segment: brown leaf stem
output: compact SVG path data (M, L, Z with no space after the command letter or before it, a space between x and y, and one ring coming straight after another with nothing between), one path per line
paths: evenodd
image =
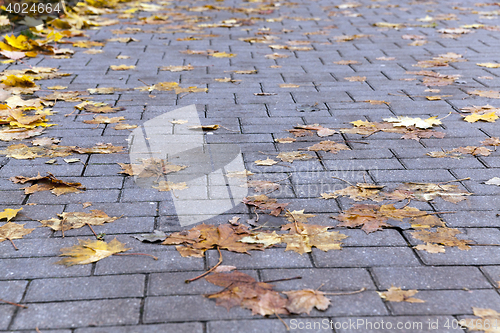
M11 302L1 299L0 298L0 302L12 305L19 307L25 308L29 308L27 306L20 304Z
M301 276L297 276L295 277L286 278L271 280L263 281L263 283L269 283L285 281L300 279L302 279L302 277Z
M16 246L12 240L13 239L8 238L8 240L9 240L16 251L19 250Z
M366 288L364 287L359 290L351 292L334 293L322 293L325 295L335 296L342 295L350 295L360 293L366 290Z
M152 257L154 260L158 260L158 257L154 256L150 254L140 253L114 253L113 255L121 256L134 255L140 255Z
M89 227L96 238L97 239L98 239L98 235L96 234L94 230L90 224L86 223L87 226Z
M219 246L216 246L217 250L219 254L219 260L217 264L202 274L190 279L185 280L185 284L186 282L187 284L197 280L209 274L217 268L223 261L223 259Z

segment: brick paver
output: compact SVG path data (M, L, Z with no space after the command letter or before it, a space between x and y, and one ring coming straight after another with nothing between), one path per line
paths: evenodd
M410 206L439 214L448 227L459 229L474 244L469 251L447 246L445 254L415 250L417 243L409 223L394 223L395 227L367 235L359 229L335 229L347 235L342 250L298 255L279 246L249 255L223 251L224 265L232 265L261 281L303 276L301 280L275 282L276 290L317 289L330 293L331 305L326 311L312 310L310 314L282 316L293 332L466 332L444 324L472 316L472 307L500 309L500 296L497 289L500 277L499 187L483 183L500 174L500 152L495 150L488 156L465 155L460 159L432 158L426 153L479 144L483 139L500 135L498 123L466 123L458 113L463 106L498 105L495 99L469 95L470 90L500 90L499 69L479 67L476 63L497 61L500 42L498 5L471 1L358 1L298 0L294 2L240 1L170 1L150 2L163 8L161 13L138 10L115 25L86 30L89 40L106 42L101 54L89 54L79 47L70 59L55 59L43 55L15 64L0 64L0 70L34 66L55 67L71 76L40 82L43 96L51 85L66 85L68 91L102 87L124 88L110 95L93 95L93 100L125 108L111 116L124 116L128 124L139 125L178 108L195 104L202 125L221 124L217 131L203 133L204 141L213 146L238 145L246 169L255 173L250 179L279 181L282 189L268 195L290 205L286 208L316 214L311 223L335 226L337 221L330 218L358 203L346 197L322 200L321 193L344 188L347 183L375 183L393 189L402 182L453 182L473 194L457 205L438 198L430 202L411 201ZM28 160L0 157L0 209L24 207L14 220L36 230L16 242L17 252L8 241L0 243L0 299L25 304L28 309L0 303L0 332L114 333L199 332L277 333L287 331L277 317L261 317L237 306L228 311L203 295L221 290L203 280L185 284L185 280L201 274L219 261L218 251L208 250L205 258L182 258L175 248L140 242L131 236L159 230L170 232L192 228L180 225L175 209L186 212L184 218L201 221L205 214L219 215L219 206L225 205L227 179L218 173L191 181L186 192L192 200L174 202L172 193L138 186L132 177L120 173L119 163L130 163L128 153L76 155L82 162L46 164L47 158ZM101 209L111 216L122 216L118 221L93 228L109 240L116 238L134 250L158 256L157 261L141 256L114 256L89 265L68 267L54 265L61 248L77 244L77 240L94 237L88 228L66 231L64 236L41 226L35 221L52 218L63 212L81 211L84 201L93 204L84 210ZM396 116L445 118L439 130L447 135L441 139L402 140L400 134L380 132L367 137L354 134L336 134L332 137L305 136L290 144L276 143L275 139L293 136L286 131L297 125L319 124L334 129L350 127L355 120L377 121ZM130 130L114 130L112 125L85 124L92 116L84 112L72 113L77 102L57 101L49 120L59 125L47 128L43 136L61 138L61 145L92 146L100 142L128 147ZM84 192L58 196L43 192L27 195L8 179L16 175L33 176L50 172L64 180L81 182L88 188ZM279 152L301 150L326 139L345 143L351 150L337 153L313 152L315 159L265 166L255 165L257 159L275 158ZM384 302L377 293L393 286L420 291L415 295L426 303ZM209 89L207 93L175 93L171 91L138 91L133 88L168 81ZM421 77L407 72L422 70L462 76L449 85L425 87ZM237 215L242 222L255 217L253 210L238 201L233 208L220 215L206 219L208 224L220 224ZM461 54L467 61L429 68L414 67L417 63L450 52ZM182 50L211 50L236 54L232 59L182 53ZM284 218L260 214L260 222L276 227L284 223ZM459 35L439 33L439 29L458 28L469 23L471 32ZM163 66L194 65L193 71L172 72L158 70ZM403 35L422 35L428 43L414 47ZM146 17L168 14L167 21L148 24ZM132 37L140 41L125 43L105 41L115 37ZM136 65L134 70L112 71L110 65ZM267 43L245 42L241 38L276 38ZM380 330L363 324L383 322L392 324ZM209 26L224 21L230 25L237 19L241 24L230 27ZM365 76L365 82L349 82L345 77ZM202 172L204 164L188 167L191 173ZM401 24L395 27L375 27L379 22ZM213 80L226 77L240 81L232 83ZM190 133L178 125L173 130L177 134ZM397 323L422 324L398 329ZM357 64L343 65L334 62L356 60ZM431 102L425 96L447 95ZM257 70L257 74L237 74L243 70ZM287 57L270 58L274 51ZM286 45L289 49L277 49L273 44ZM2 150L13 142L0 142ZM438 88L441 92L428 92L426 88ZM280 88L284 83L300 86ZM112 11L105 18L118 18Z

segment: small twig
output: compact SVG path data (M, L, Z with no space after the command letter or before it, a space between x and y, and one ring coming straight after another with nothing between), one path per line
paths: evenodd
M38 328L37 326L36 328L35 328L37 333L41 333L41 332Z
M27 306L16 303L11 302L1 299L0 298L0 302L1 302L12 305L19 307L25 308L29 308Z
M411 201L410 197L409 199L408 197L408 202L400 209L403 209L409 205Z
M470 180L472 178L468 177L467 178L452 180L444 182L440 182L435 185L439 185L446 184L452 182L458 182L466 180Z
M343 179L338 177L332 176L332 178L341 180L348 184L352 186L356 186L351 183Z
M360 293L366 290L366 288L364 287L359 290L353 292L337 293L322 293L325 295L335 296L344 295L350 295Z
M140 253L116 253L112 255L122 256L133 255L139 255L152 257L154 260L158 260L158 257L154 256L150 254Z
M239 132L239 130L232 130L224 126L220 125L219 124L220 127L232 132Z
M217 250L219 254L219 260L217 264L207 271L202 274L190 279L185 280L185 284L186 282L187 284L197 280L209 274L217 268L223 261L223 259L219 246L216 246Z
M148 86L152 86L152 85L145 82L141 79L139 79L137 80L143 83Z
M16 251L19 250L16 246L12 240L13 239L8 238L8 239L11 243L13 247L14 247Z
M285 325L287 331L290 331L290 328L289 327L284 320L280 317L278 313L275 313L275 314L280 321Z
M500 244L468 244L466 245L473 246L500 246Z
M297 276L295 277L285 278L272 280L262 281L264 283L269 283L285 281L300 279L302 279L302 277L301 276Z
M446 118L452 114L452 112L448 112L450 113L442 118L440 118L437 120L441 120Z
M94 230L90 224L86 223L87 226L89 227L96 238L97 239L98 239L98 235L96 234Z
M259 220L259 214L257 212L257 207L254 207L254 214L256 215L256 219L255 222L258 222Z

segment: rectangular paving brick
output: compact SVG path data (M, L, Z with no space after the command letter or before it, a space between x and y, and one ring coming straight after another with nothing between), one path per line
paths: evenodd
M334 251L324 252L320 250L314 249L312 253L313 259L316 265L320 267L361 267L384 266L412 266L417 265L418 261L410 248L400 247L345 247L339 251Z
M73 332L78 333L161 333L168 332L191 333L203 333L203 323L173 323L171 324L158 324L146 325L124 326L109 326L101 328L96 327L82 328L77 329Z

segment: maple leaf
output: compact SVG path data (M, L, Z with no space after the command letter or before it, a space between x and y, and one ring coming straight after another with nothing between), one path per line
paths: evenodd
M272 233L266 232L255 233L249 236L244 237L239 240L241 242L246 243L261 244L266 248L267 248L276 244L282 243L282 236L273 231Z
M278 203L276 199L269 198L265 195L259 195L255 196L250 196L243 198L242 202L248 205L254 206L261 210L271 210L270 215L276 216L280 215L281 211L284 210L288 203Z
M275 142L282 143L291 143L296 141L296 139L292 138L278 138L274 140Z
M278 154L276 158L280 158L283 162L287 162L292 163L296 160L306 160L314 158L314 156L304 153L297 151L294 151L290 152L283 152Z
M117 123L123 120L125 120L125 118L121 116L119 117L109 117L98 115L99 116L95 116L92 120L84 120L83 122L87 124L108 124Z
M279 293L273 290L272 285L262 282L258 282L250 276L244 273L237 271L233 271L229 273L214 273L205 277L207 281L218 286L225 287L221 292L205 296L211 299L216 299L216 304L224 307L228 310L235 306L239 306L243 308L251 309L253 314L267 315L278 314L288 314L286 307L287 300L279 295Z
M418 250L430 252L428 253L445 253L445 247L441 245L435 244L427 243L424 245L425 244L420 244L416 246L412 247Z
M18 224L11 222L7 222L7 223L0 227L0 242L2 242L6 240L21 239L25 235L29 234L34 230L36 230L34 228L30 229L24 228L24 224Z
M303 313L309 314L311 310L315 307L319 310L323 311L327 309L331 303L329 299L325 297L323 292L317 290L307 289L291 291L285 291L282 293L288 296L288 302L286 308L290 313L300 314Z
M248 183L240 186L243 187L249 187L253 188L256 192L265 192L269 193L280 189L281 187L279 184L268 181L258 180L251 180L246 182Z
M185 182L177 183L172 182L168 181L160 181L157 186L151 186L155 189L157 189L160 191L166 191L181 190L189 188Z
M474 318L465 318L459 321L459 324L463 327L467 327L471 331L482 331L492 333L498 333L498 327L496 323L500 320L500 313L492 309L472 307L473 313L475 316L480 317L480 319Z
M449 202L456 203L466 199L466 196L473 194L460 189L457 185L451 185L428 183L419 183L407 182L397 187L393 193L386 195L390 198L395 200L398 195L404 194L404 197L410 199L415 199L421 201L429 201L435 199L436 197L440 197L444 200Z
M324 199L329 199L336 198L339 196L348 196L352 199L356 201L371 200L379 202L385 200L384 196L378 195L384 186L362 183L357 183L356 186L350 186L343 189L332 192L326 193L321 193L321 197Z
M347 236L338 232L328 232L329 226L307 225L297 222L295 223L283 225L281 230L289 230L289 233L282 235L282 242L287 244L285 251L294 251L300 254L311 252L312 247L316 247L326 252L330 250L341 250L341 240L347 238Z
M256 165L267 166L271 166L278 163L278 162L269 158L265 159L267 160L256 160L255 163Z
M348 80L346 81L355 82L362 82L366 81L366 77L364 76L354 76L350 77L345 77L344 79Z
M136 66L132 65L128 66L128 65L121 64L123 65L111 65L110 68L111 70L118 71L133 69L135 69Z
M484 114L474 113L470 115L464 117L463 119L471 124L480 120L488 122L495 122L499 117L497 116L495 111Z
M339 152L337 151L344 150L349 150L351 149L347 146L343 144L334 142L335 141L326 140L328 141L321 141L321 142L306 148L310 151L325 151L330 152L335 154Z
M467 147L460 147L452 149L450 152L457 152L463 154L470 154L474 156L480 155L483 156L488 156L491 154L491 150L485 147L469 146L465 146Z
M293 211L287 211L285 215L285 216L289 222L295 222L306 223L308 222L308 218L314 217L317 215L311 214L304 214L304 210L300 210L300 211L295 210Z
M355 228L362 225L362 230L366 232L367 234L378 230L382 230L382 227L391 227L391 225L385 222L389 219L378 211L380 207L376 205L372 205L356 204L348 210L333 218L342 222L337 225L351 228Z
M416 290L403 290L399 287L397 287L391 286L388 290L387 292L377 292L381 298L385 300L385 301L396 302L401 302L420 303L424 303L425 301L415 298L411 297L418 293L418 291Z
M15 183L19 183L23 184L29 181L35 182L35 184L29 187L23 188L25 193L25 194L29 194L41 191L49 190L57 196L64 194L71 193L78 193L86 188L80 183L74 182L65 182L56 178L53 174L50 173L46 176L41 176L39 172L38 175L34 177L15 176L8 179Z
M500 68L500 64L496 63L476 63L477 66L489 68Z
M187 231L176 232L170 235L162 244L165 245L173 245L182 244L176 247L181 256L186 257L194 256L195 257L203 257L206 250L217 247L231 251L241 253L248 253L249 250L262 250L262 244L249 244L240 242L241 238L251 235L247 227L237 223L235 224L226 224L217 226L201 224Z
M500 98L500 93L499 91L489 90L490 91L473 90L473 91L466 92L471 95L476 95L482 97L498 99Z
M55 263L67 266L77 265L83 265L99 261L116 253L124 252L128 250L123 243L119 242L116 238L108 243L98 240L79 240L79 245L75 245L71 247L61 249L62 254L59 256L66 256L70 258L65 258Z
M483 184L491 185L495 185L500 186L500 178L498 177L494 177L490 179Z
M402 117L400 116L396 118L385 118L382 120L393 123L394 126L397 127L401 126L405 127L414 126L421 129L426 129L436 125L440 125L441 121L436 117L438 116L428 118L424 120L425 119L417 118L412 118L404 116Z
M164 160L155 158L151 158L147 159L142 159L140 164L132 164L118 163L123 170L119 172L131 176L136 176L139 178L145 178L154 177L157 179L162 176L170 173L179 171L187 168L187 166L179 165L172 164Z
M5 141L20 140L30 138L42 134L43 128L28 129L24 128L3 128L1 129L0 130L0 139L1 141Z
M421 130L417 129L407 128L408 132L401 137L403 139L412 139L418 141L423 138L429 138L433 137L438 138L444 138L445 134L445 133L432 130Z
M90 88L86 90L92 95L103 95L112 94L115 92L120 90L121 89L110 87L102 87L98 88Z
M0 212L0 220L2 219L6 219L7 221L8 222L17 215L17 213L23 209L24 208L14 209L7 208L2 212Z
M483 141L481 141L481 144L487 146L495 146L495 147L500 145L500 138L498 137L491 137L487 139L486 139Z
M38 221L45 227L48 227L56 231L62 230L63 231L80 228L86 225L101 225L112 222L113 222L121 217L109 217L107 214L100 210L91 210L91 213L79 212L65 212L61 214L57 214L60 218L54 218L47 220L42 220Z
M173 65L167 66L163 66L158 69L161 71L179 72L181 71L190 71L194 69L194 68L191 64L184 66L171 66Z
M417 239L427 243L434 244L439 244L450 247L457 247L461 250L469 250L471 241L469 240L459 239L454 236L461 233L458 229L448 228L444 228L442 227L433 232L425 230L421 230L413 232L411 232L411 236Z

